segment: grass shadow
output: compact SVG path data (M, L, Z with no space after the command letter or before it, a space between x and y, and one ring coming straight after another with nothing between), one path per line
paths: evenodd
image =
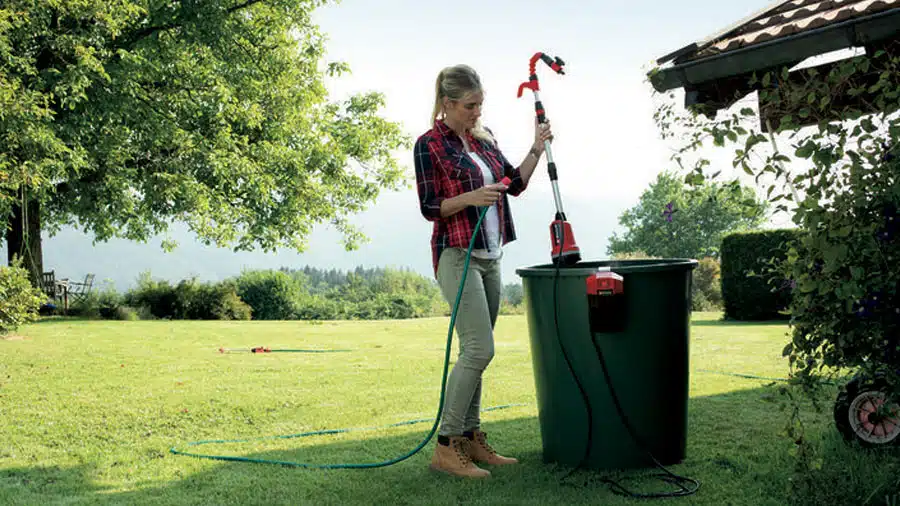
M536 504L603 504L616 505L635 504L633 500L612 493L602 477L622 478L622 473L582 471L561 482L568 469L544 463L540 443L540 424L535 416L500 420L487 413L482 423L499 452L520 458L517 466L493 468L490 480L472 481L435 474L428 469L434 439L413 457L395 465L374 469L319 470L202 459L165 453L155 462L177 460L176 473L168 482L145 483L126 491L106 489L102 484L103 470L84 465L66 468L20 467L0 471L0 502L7 504L161 504L171 505L194 504ZM690 399L686 461L668 468L673 472L699 480L703 484L695 496L685 499L683 504L787 505L792 444L779 435L787 416L764 397L773 392L748 379L748 390ZM238 445L185 446L188 441L172 441L181 450L313 463L376 462L402 455L417 445L430 429L430 422L408 428L381 431L367 436L333 435L280 441L275 449L254 450ZM808 416L821 431L833 431L826 413ZM626 485L642 492L661 490L652 482L630 482ZM655 470L625 472L626 476L639 476ZM146 475L159 475L151 468Z
M751 321L745 321L720 318L721 319L698 319L690 321L692 327L696 326L707 327L711 326L720 327L756 327L779 326L784 326L788 323L787 319L783 320L775 319L771 320Z
M102 319L95 317L79 316L57 315L51 316L42 316L36 321L29 323L29 325L46 325L63 324L77 322L102 321Z

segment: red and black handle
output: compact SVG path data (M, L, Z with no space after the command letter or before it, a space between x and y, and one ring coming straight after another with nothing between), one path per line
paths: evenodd
M520 99L525 88L531 89L535 93L541 90L536 72L536 66L538 59L547 64L553 70L560 75L564 75L564 61L558 57L553 58L541 52L536 52L529 61L529 80L521 84L518 90L518 96ZM536 114L540 123L546 122L545 112L539 98L535 102Z

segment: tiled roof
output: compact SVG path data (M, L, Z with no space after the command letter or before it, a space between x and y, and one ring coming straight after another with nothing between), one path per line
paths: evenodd
M782 3L719 37L713 40L698 52L684 56L682 60L694 60L722 53L819 28L851 19L865 16L892 9L900 9L900 0L790 0Z

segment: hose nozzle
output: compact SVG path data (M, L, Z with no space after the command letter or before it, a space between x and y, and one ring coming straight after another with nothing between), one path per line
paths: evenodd
M538 60L542 61L550 67L555 72L561 75L565 75L564 67L565 63L560 57L551 57L542 52L536 52L529 61L529 80L520 85L518 91L518 97L521 97L524 89L528 88L535 92L541 91L536 73L536 65Z
M552 58L540 52L540 59L546 63L549 66L557 73L561 75L566 74L563 68L565 64L563 60L559 57Z

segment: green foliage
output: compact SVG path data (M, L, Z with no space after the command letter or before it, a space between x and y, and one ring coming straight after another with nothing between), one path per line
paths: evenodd
M136 287L120 296L111 286L102 291L95 290L81 302L71 305L69 315L111 319L121 318L196 320L372 320L420 318L449 315L449 308L434 280L405 269L380 268L370 269L359 268L349 272L319 270L307 267L301 270L283 268L278 270L246 270L238 276L216 283L202 283L193 278L174 282L152 278L149 272L141 273ZM504 303L504 314L521 314L524 306ZM320 281L314 292L306 285L316 279ZM518 285L509 285L506 290L515 290Z
M723 301L721 287L721 272L719 260L711 257L700 258L697 266L694 270L692 276L691 298L692 302L692 310L697 311L718 311L722 309Z
M511 303L505 299L503 299L500 306L499 313L501 315L524 315L526 312L526 307L523 299L523 302L516 305ZM449 308L448 311L449 314Z
M795 230L766 230L732 234L725 237L722 242L721 283L725 318L737 320L759 320L782 319L791 302L792 287L789 280L773 276L771 272L771 263L785 260L790 244L798 238L799 232Z
M177 307L175 317L179 319L202 320L251 320L252 308L238 296L236 286L231 282L215 283L202 283L194 279L180 281L174 290L176 295Z
M524 297L524 290L521 283L509 283L504 286L502 292L502 301L512 306L518 306L522 304Z
M359 267L349 273L334 269L322 270L307 266L300 270L285 270L292 275L305 280L308 296L303 297L299 304L297 318L305 320L364 319L394 319L417 318L442 315L446 306L436 282L407 269L381 268L368 269Z
M120 318L124 315L130 317L137 307L137 313L146 312L151 318L202 320L251 320L251 307L241 300L233 283L200 283L195 279L183 280L174 286L165 280L153 280L147 272L139 277L138 286L121 297L116 296L114 292L100 297L100 315L105 318Z
M282 269L278 271L247 271L235 280L239 296L253 308L254 319L351 320L402 319L440 315L442 299L437 285L431 280L411 271L386 268L365 269L360 267L351 272L323 271L307 267L302 270ZM307 284L315 283L313 291Z
M410 144L400 125L378 116L385 103L382 93L368 92L331 102L324 81L349 70L344 62L324 62L325 39L310 17L325 0L197 2L38 0L9 0L0 5L0 221L7 219L16 190L24 187L42 203L42 221L51 231L65 225L79 225L102 242L116 236L143 241L166 230L173 220L184 221L202 241L241 250L287 247L302 250L314 224L331 223L341 231L347 248L355 248L364 237L346 218L366 208L385 189L399 189L404 177L391 152Z
M792 504L798 506L811 506L847 504L867 504L875 506L897 506L900 495L900 483L896 471L900 465L900 457L896 453L862 449L855 445L848 445L836 434L832 432L823 438L822 443L816 444L811 456L816 465L800 480L794 486L796 490Z
M336 320L343 319L348 312L348 304L342 301L317 295L306 299L297 312L297 319L304 320Z
M667 258L687 258L718 257L722 237L727 233L756 228L764 221L767 209L767 203L756 198L753 190L742 186L737 180L724 184L716 182L703 182L697 186L686 187L681 179L670 173L660 173L655 182L642 194L638 205L624 212L619 219L619 224L627 229L621 238L614 233L610 238L607 253L611 255L640 251L651 256ZM673 213L668 213L670 203Z
M63 305L59 303L59 306L55 312L58 315L64 315L69 317L92 318L96 318L101 317L98 292L93 291L76 300L70 298L67 310L63 311Z
M0 266L0 334L4 334L18 329L21 325L38 320L38 311L45 298L42 291L32 286L27 269L21 268L21 262L16 261L12 266Z
M253 320L290 320L295 318L301 297L304 293L303 286L293 277L283 271L267 270L247 270L235 279L238 297L252 308Z
M798 386L807 397L816 394L819 377L837 375L848 369L861 369L868 377L883 372L894 394L900 393L900 313L900 270L896 255L899 244L897 211L900 201L900 42L894 41L880 45L868 45L866 54L792 72L786 67L756 75L748 82L758 93L760 115L773 134L771 140L763 130L753 108L724 112L704 118L698 108L684 115L677 114L673 103L661 106L655 117L665 138L687 135L673 158L684 169L687 156L711 141L714 146L734 145L733 165L757 180L768 178L766 194L778 211L793 213L793 220L801 232L798 241L771 257L769 276L791 280L796 288L790 305L791 323L790 341L782 352L791 365L793 382L786 395ZM786 433L797 446L799 483L815 471L803 427L792 414ZM709 161L700 155L686 177L690 182L704 177ZM790 144L781 151L777 137L786 138ZM723 282L728 270L723 262Z
M897 317L899 272L894 256L898 243L896 217L900 196L898 176L900 149L900 44L894 43L869 54L794 72L769 72L750 81L759 90L760 108L776 133L790 138L791 149L781 153L755 125L752 108L720 115L714 119L703 119L695 110L681 118L670 104L662 107L655 116L666 138L685 131L688 140L675 156L676 162L711 139L715 145L736 144L733 164L759 180L765 175L774 178L766 193L780 211L789 211L788 203L793 203L793 220L800 228L803 237L789 248L766 256L771 260L769 275L791 280L796 287L790 310L793 325L791 342L784 350L799 376L809 377L822 371L866 366L872 374L897 360ZM687 179L703 177L708 161L700 157ZM789 161L805 170L793 175L785 167ZM729 275L723 263L723 281Z
M609 254L612 260L633 260L646 259L661 258L659 257L649 255L643 251L640 250L636 251L622 251Z
M101 290L96 288L77 299L70 297L68 309L64 313L62 308L57 308L55 314L71 317L113 319L131 319L130 315L125 313L134 313L133 309L125 306L124 297L116 291L112 283L107 281Z
M710 257L703 257L698 260L698 265L692 274L691 298L692 304L690 308L694 311L721 311L722 305L720 263L718 258ZM629 251L617 252L610 255L610 260L638 260L660 258L660 257L648 255L642 251Z
M177 310L178 302L174 287L166 280L157 280L152 278L148 271L139 276L137 287L128 291L123 298L125 304L132 307L145 308L147 312L155 318L174 319Z

